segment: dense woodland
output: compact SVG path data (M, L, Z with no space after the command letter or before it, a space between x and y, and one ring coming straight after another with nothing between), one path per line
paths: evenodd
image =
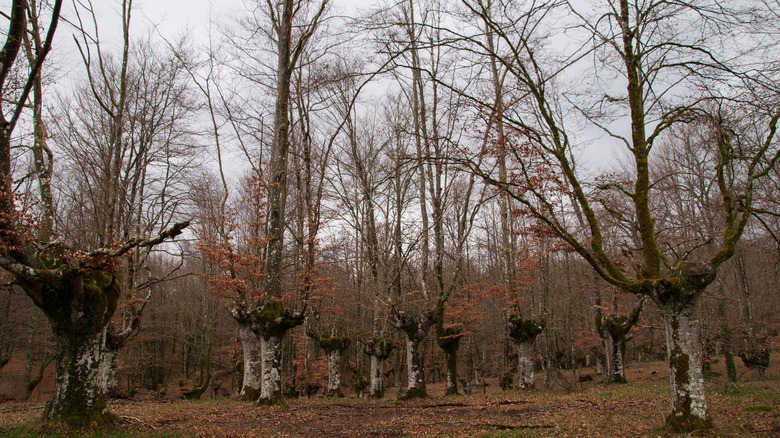
M0 156L0 266L4 267L0 307L0 399L52 398L43 417L49 420L112 419L104 409L106 397L200 398L229 396L281 406L292 396L425 398L429 382L443 382L448 396L483 389L487 378L505 388L566 387L581 377L626 384L624 368L638 361L669 361L672 410L666 425L679 431L712 427L703 384L712 363L725 362L729 380L763 378L780 328L780 221L777 122L780 117L779 18L776 0L714 1L629 1L384 0L354 8L335 0L245 1L241 10L215 11L211 28L172 36L148 23L132 0L97 6L90 1L16 0L2 2ZM738 376L735 361L752 371Z

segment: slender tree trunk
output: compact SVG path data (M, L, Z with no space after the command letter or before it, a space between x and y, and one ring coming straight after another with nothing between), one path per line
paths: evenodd
M685 431L707 429L711 427L712 421L708 414L705 396L704 379L702 369L702 356L700 338L700 325L696 309L696 300L691 299L684 303L674 302L661 307L666 329L667 353L670 366L670 383L672 399L672 412L667 419L667 425L673 430Z
M282 391L281 372L281 336L269 336L262 338L261 345L262 371L261 392L258 400L258 404L273 405L284 405L284 401Z
M239 394L239 399L246 401L255 401L259 399L261 394L262 359L261 354L261 339L251 328L250 324L242 324L239 329L239 337L241 341L243 350L243 359L242 382Z

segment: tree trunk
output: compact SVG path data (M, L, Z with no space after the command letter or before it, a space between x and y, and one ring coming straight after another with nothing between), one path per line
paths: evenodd
M459 343L461 338L459 334L457 337L452 337L443 342L440 339L439 344L445 353L446 365L446 383L445 396L455 395L459 394L457 381L458 377L457 370L457 356L459 348ZM467 375L466 377L467 381L471 377Z
M255 401L259 399L261 394L261 379L262 369L261 346L261 338L253 332L250 325L246 324L242 324L239 329L239 337L241 341L243 350L243 364L241 386L238 399L246 401Z
M534 339L532 339L517 343L518 361L518 388L523 389L532 389L535 387L534 372L533 349Z
M669 374L672 399L672 412L667 419L667 426L674 431L687 431L707 429L712 426L712 421L708 414L705 396L704 381L702 370L702 358L700 338L700 325L696 312L695 300L691 299L686 302L673 302L661 307L666 328L667 352L670 368Z
M52 399L46 407L44 414L44 419L49 420L60 421L73 426L89 426L95 423L100 424L111 422L116 419L114 415L109 413L106 407L105 396L99 383L102 349L105 332L91 333L73 331L66 333L56 333L55 338L57 346L55 391Z
M103 392L107 398L114 398L118 397L118 360L119 348L113 349L107 342L103 349L102 355L102 359L100 363L99 370L98 383L101 387Z
M536 339L543 330L546 322L542 320L537 321L535 318L523 319L521 315L514 314L508 316L508 335L517 347L518 355L518 388L523 389L534 389L534 373L533 346Z
M627 381L625 377L624 364L625 347L626 341L624 336L618 337L609 337L609 341L611 345L612 359L611 374L608 380L613 383L625 384Z
M336 349L331 350L326 350L328 369L328 380L327 397L338 397L336 398L344 397L340 389L341 381L341 372L342 350Z
M407 390L404 396L405 399L427 397L427 393L424 369L424 357L423 353L420 349L421 340L411 336L407 335L407 371L408 375Z
M370 357L370 371L369 394L370 398L380 399L384 397L384 363L389 357L395 347L393 343L382 338L373 338L366 345L365 353Z
M261 344L262 373L261 390L260 396L258 400L258 404L271 405L284 405L281 380L281 336L267 336L262 339Z
M370 355L370 378L369 395L371 398L380 399L384 397L384 392L383 371L385 358L375 355Z

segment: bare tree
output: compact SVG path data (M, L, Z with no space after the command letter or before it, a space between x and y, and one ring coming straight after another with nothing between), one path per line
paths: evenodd
M719 41L737 33L748 34L738 10L729 10L716 2L686 3L616 1L590 16L573 4L551 3L516 4L463 0L462 5L495 33L503 46L494 50L483 42L481 29L455 34L468 51L502 63L512 78L520 104L504 112L502 120L517 136L510 149L513 159L513 178L505 183L490 168L474 168L488 182L506 192L551 231L587 260L606 281L631 292L650 296L660 308L666 321L673 409L666 422L672 430L703 430L712 426L704 396L697 305L704 290L715 278L719 266L731 257L750 217L754 184L766 176L778 159L775 129L779 114L772 103L776 95L776 77L750 75L746 69L754 54L746 50L736 57L723 53ZM723 212L713 246L703 250L701 240L668 247L653 200L657 194L650 170L653 149L675 126L696 122L710 133L708 143L717 151L710 165L715 174ZM628 180L604 181L591 185L577 161L573 128L567 110L579 111L585 120L624 146L632 163ZM557 80L579 67L590 52L593 56L592 83L596 98L585 102L571 97ZM572 36L574 50L555 57L551 46L544 50L545 33L564 28L563 13L580 18L578 25L585 39ZM628 226L631 233L625 240L607 241L603 235L604 222L598 211L602 206L612 219ZM608 191L623 199L623 208L617 211L599 203ZM674 31L670 21L690 23L691 34ZM617 77L625 87L622 91L607 87L608 80ZM717 81L730 81L732 88L724 91ZM580 78L588 71L576 70ZM612 129L620 123L622 131Z
M10 273L29 297L48 317L57 345L55 394L44 415L46 419L70 422L107 422L114 418L106 409L103 391L97 383L97 376L106 329L116 308L120 293L120 278L111 261L138 247L150 247L181 234L187 223L176 224L151 238L129 238L110 248L106 247L87 251L76 251L68 248L62 241L54 240L54 230L35 232L27 214L19 209L16 199L11 150L14 129L26 105L35 82L41 75L44 60L50 49L62 2L53 3L45 38L39 39L42 43L25 65L18 57L28 26L29 3L25 1L14 1L9 19L10 28L0 55L0 93L3 97L3 110L0 119L0 177L2 184L0 207L2 222L0 232L3 248L0 265ZM6 81L15 66L19 70L23 86L18 91ZM48 204L42 211L55 211L52 201L46 194L51 192L43 188L38 191L41 203ZM48 165L37 160L45 178L38 178L39 188L50 184L45 171ZM52 227L50 220L45 218L35 223ZM30 13L34 17L40 17L40 13ZM49 237L41 242L38 237ZM46 132L40 127L39 133Z

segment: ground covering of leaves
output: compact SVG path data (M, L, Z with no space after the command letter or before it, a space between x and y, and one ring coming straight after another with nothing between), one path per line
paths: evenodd
M416 436L457 437L574 436L603 437L626 436L667 436L663 428L664 418L670 410L667 379L662 363L633 367L628 373L629 385L611 385L589 382L565 389L526 391L501 391L492 383L486 393L443 398L441 385L430 385L431 398L399 402L392 397L377 401L349 398L335 400L317 399L288 400L288 408L256 406L252 403L223 399L196 401L114 401L110 409L123 420L113 429L80 432L85 436L166 436L239 437L249 436L278 437L393 437ZM708 401L716 426L709 436L742 437L780 437L780 378L775 371L760 381L750 381L745 375L735 388L716 377L708 382ZM44 405L7 402L0 404L0 436L61 436L67 433L53 425L41 425L36 421Z

